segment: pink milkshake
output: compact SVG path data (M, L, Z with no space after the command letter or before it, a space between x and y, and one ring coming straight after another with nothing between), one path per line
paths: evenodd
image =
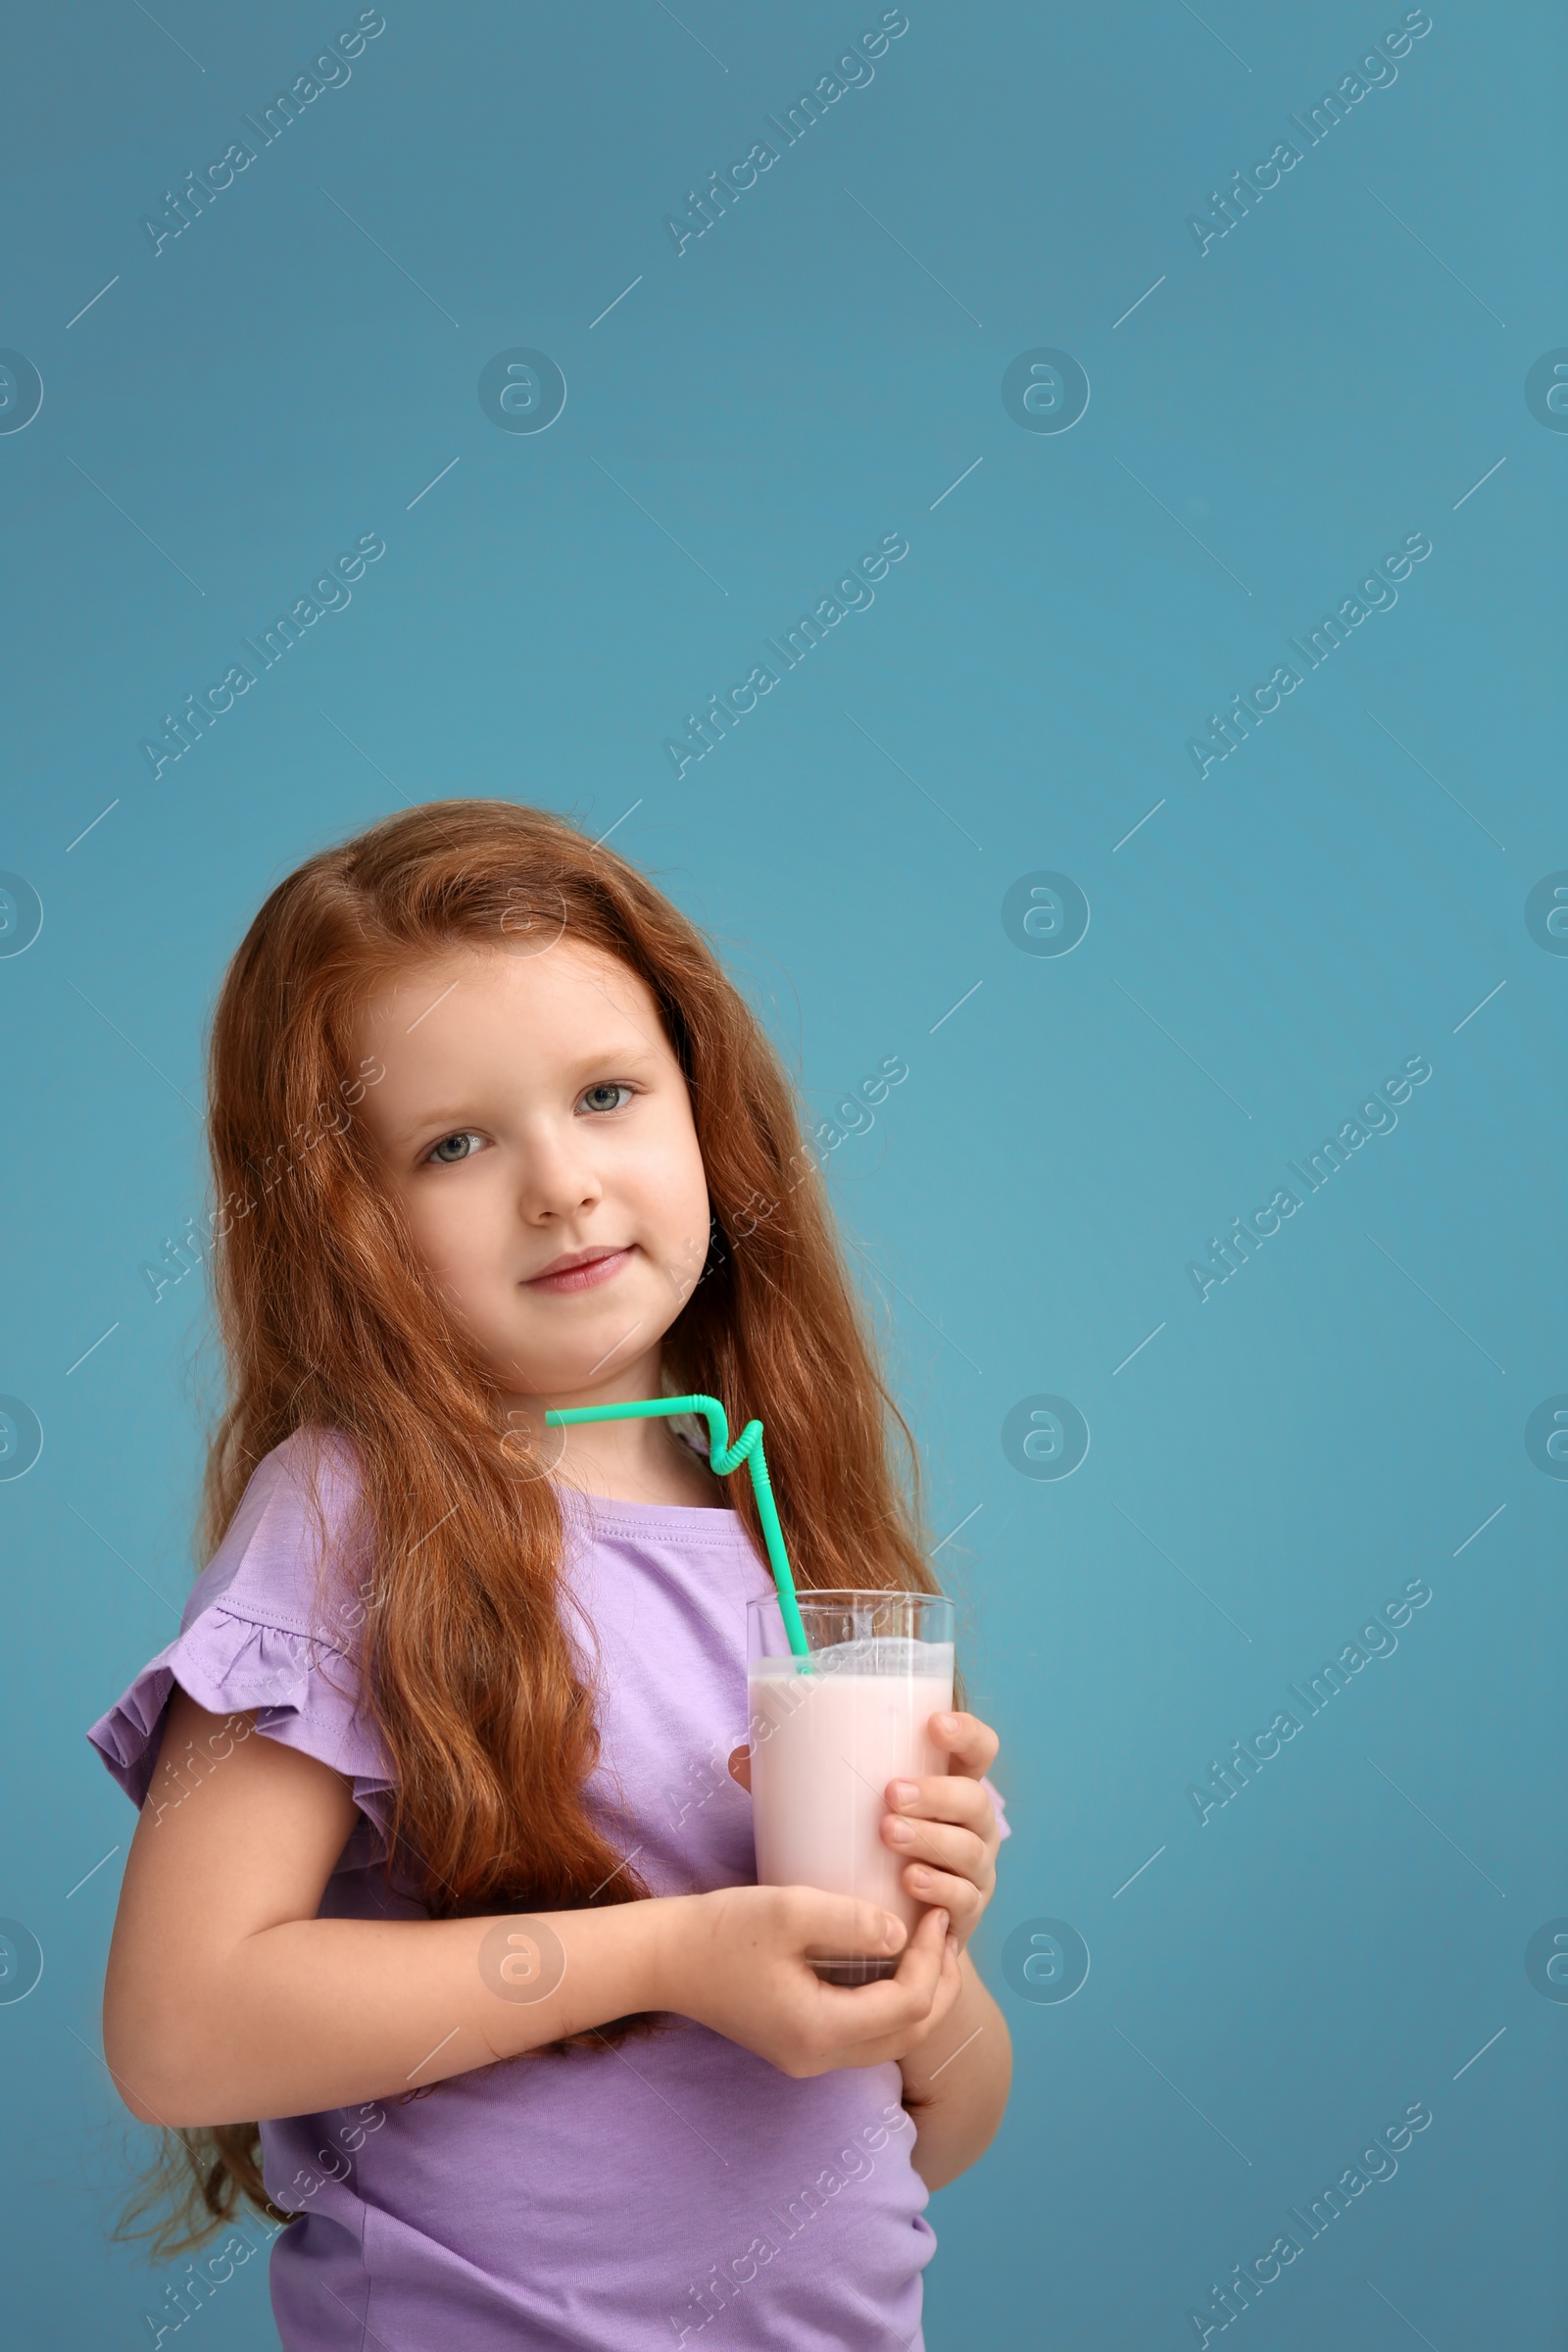
M790 1655L782 1642L750 1657L751 1773L758 1880L760 1885L802 1885L875 1901L913 1929L924 1908L899 1883L905 1860L880 1836L888 1781L943 1774L948 1760L928 1736L929 1718L953 1704L952 1602L922 1594L804 1592L799 1599L812 1653L806 1661ZM853 1984L895 1973L898 1960L825 1955L813 1964L828 1981ZM929 1640L905 1629L916 1626L949 1638ZM752 1606L764 1617L769 1602Z

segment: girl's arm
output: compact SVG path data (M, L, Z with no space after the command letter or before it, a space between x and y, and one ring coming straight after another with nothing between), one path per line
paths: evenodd
M652 1926L629 1904L583 1917L572 1932L565 1981L536 2005L500 1999L480 1975L480 1943L492 1920L387 1922L318 1919L319 1899L358 1817L345 1780L315 1759L265 1738L224 1738L225 1725L175 1690L159 1757L129 1852L109 1960L104 2011L105 2055L125 2102L142 2121L185 2126L319 2111L396 2095L644 2005L652 1982ZM186 1795L172 1774L187 1740L221 1761Z
M852 1991L819 1984L804 1956L807 1946L888 1953L905 1943L905 1929L877 1906L804 1890L750 1887L518 1918L373 1921L318 1918L320 1898L357 1819L346 1781L319 1762L265 1737L241 1738L176 1689L158 1763L129 1852L109 1962L104 2010L105 2056L126 2105L143 2122L187 2127L323 2111L394 2096L638 2011L670 2011L709 2025L795 2076L899 2058L950 2011L960 1986L944 1912L929 1912L903 1954L897 1978ZM187 1741L220 1761L187 1793L172 1774Z
M906 2104L917 2127L911 2163L930 2191L944 2186L977 2161L995 2137L1005 2108L1011 2080L1011 2044L1004 2019L966 1952L959 1962L963 1986L954 2007L902 2062Z

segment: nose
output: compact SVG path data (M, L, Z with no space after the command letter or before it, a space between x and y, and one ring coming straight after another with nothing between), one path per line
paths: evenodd
M528 1223L571 1220L592 1210L603 1198L604 1188L576 1121L543 1123L528 1137L524 1170L518 1192L518 1211Z

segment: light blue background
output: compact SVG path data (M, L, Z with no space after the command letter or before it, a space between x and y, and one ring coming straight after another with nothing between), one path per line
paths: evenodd
M934 6L712 231L677 257L661 220L815 79L880 8L707 0L551 9L387 1L385 33L156 260L138 222L357 14L355 7L90 4L20 27L4 105L10 269L0 337L42 370L42 413L0 449L10 577L3 865L41 894L42 935L1 969L8 1252L1 1384L42 1418L43 1457L0 1495L12 1689L1 1905L43 1943L42 1983L1 2017L10 2330L36 2347L143 2342L164 2282L105 2236L141 2149L98 2059L101 1975L131 1816L81 1735L170 1631L187 1584L200 1412L215 1384L199 1272L156 1303L141 1270L202 1206L201 1046L219 974L266 890L304 856L407 801L480 793L539 801L613 837L725 946L821 1117L891 1054L910 1071L829 1175L927 1457L940 1566L966 1605L973 1702L999 1726L1014 1834L981 1947L1016 2037L1016 2089L993 2152L932 2205L931 2347L1191 2344L1187 2314L1415 2099L1435 2123L1238 2325L1254 2348L1560 2343L1563 2007L1527 1982L1526 1939L1568 1906L1561 1801L1562 1527L1568 1493L1526 1456L1525 1418L1568 1381L1561 1332L1562 959L1527 935L1526 892L1568 858L1559 756L1564 437L1527 411L1526 369L1568 337L1560 265L1564 35L1548 7L1434 8L1432 32L1230 235L1200 256L1184 220L1400 20L1397 6ZM1200 1304L1184 1267L1409 1055L1433 1078L1241 1274ZM1412 531L1433 555L1237 755L1200 781L1185 742ZM911 553L713 755L677 781L661 743L891 530ZM155 781L137 744L366 531L387 556L188 756ZM1183 1791L1417 1575L1432 1603L1230 1806L1201 1825ZM548 433L499 432L475 398L484 362L514 344L550 353L569 394ZM1021 431L999 397L1006 363L1040 344L1075 355L1093 397L1068 434ZM1073 876L1093 917L1070 956L1020 954L1000 921L1008 885L1042 867ZM1004 1414L1037 1392L1070 1398L1093 1438L1070 1480L1020 1478L1001 1450ZM1070 2002L1027 2003L1002 1978L1007 1933L1042 1915L1071 1923L1093 1961ZM273 2341L258 2263L193 2327L237 2347Z

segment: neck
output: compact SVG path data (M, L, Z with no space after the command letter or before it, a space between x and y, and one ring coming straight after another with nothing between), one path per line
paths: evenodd
M658 1398L662 1393L662 1350L657 1346L635 1361L544 1397L510 1396L507 1400L514 1428L525 1427L553 1481L607 1499L729 1507L722 1484L673 1434L665 1417L586 1423L563 1429L544 1426L545 1409L575 1409Z

